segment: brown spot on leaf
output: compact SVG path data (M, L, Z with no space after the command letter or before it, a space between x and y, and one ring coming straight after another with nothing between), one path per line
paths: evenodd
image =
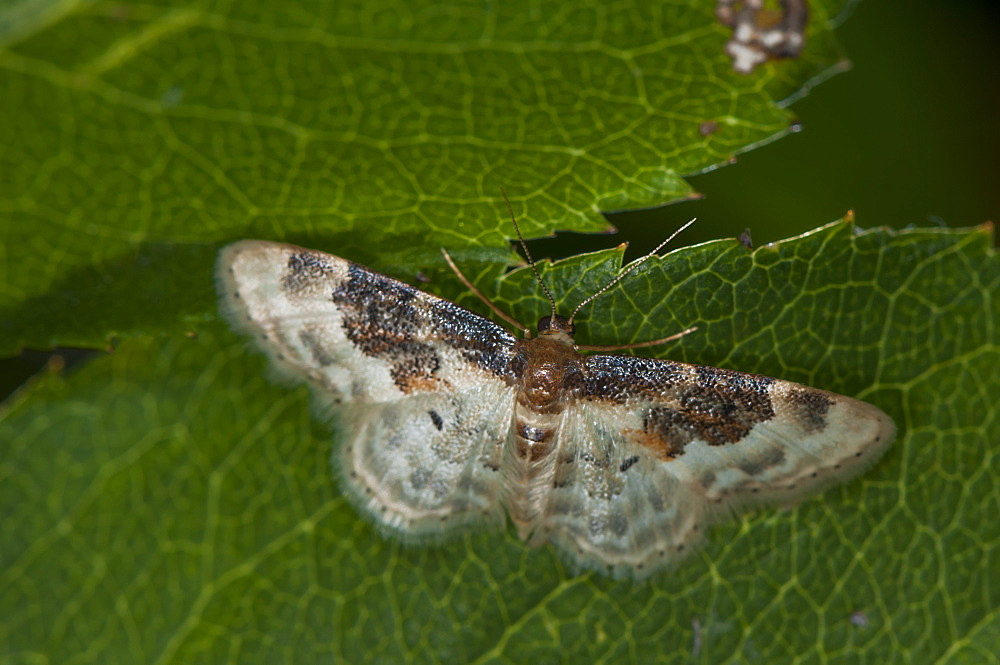
M714 121L708 120L700 123L699 128L699 133L703 136L709 136L717 132L719 128L718 123Z

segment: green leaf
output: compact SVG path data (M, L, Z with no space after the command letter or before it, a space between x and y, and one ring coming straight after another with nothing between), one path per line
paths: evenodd
M221 327L192 340L132 340L67 380L51 375L25 390L0 420L0 495L5 531L0 557L0 659L16 662L136 663L259 662L574 663L995 662L1000 644L998 469L1000 367L1000 267L988 230L862 231L842 223L750 252L733 240L680 249L646 264L582 314L580 342L642 340L697 323L701 329L662 352L674 358L778 376L866 399L887 411L898 423L900 436L885 458L863 477L784 512L768 512L717 527L705 549L676 569L637 585L565 570L550 547L527 548L510 532L465 535L438 546L412 547L384 539L342 499L328 462L334 442L326 426L310 418L307 391L268 384L264 361ZM615 274L621 252L613 250L542 266L545 279L570 305ZM491 284L483 271L479 285L527 321L545 309L528 272L521 269ZM457 294L456 280L434 279L433 288Z
M658 205L695 195L682 177L727 163L733 155L787 133L793 120L780 101L834 70L841 58L833 42L831 21L845 1L813 2L808 45L802 57L765 66L752 76L736 75L722 50L730 31L715 20L712 3L702 1L587 3L506 1L329 3L261 2L161 6L108 1L12 3L0 9L0 95L0 246L5 247L0 295L0 353L54 344L105 347L110 339L159 332L178 334L198 328L215 311L211 292L195 287L209 278L216 248L241 236L280 239L328 249L378 267L419 270L439 248L498 248L511 233L498 194L505 185L528 236L560 230L597 231L609 228L600 211ZM509 254L493 249L479 258L503 264Z

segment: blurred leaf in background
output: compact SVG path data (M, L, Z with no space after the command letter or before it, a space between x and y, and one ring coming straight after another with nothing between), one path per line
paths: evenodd
M654 247L663 232L650 230L698 216L700 221L685 236L696 241L737 236L749 226L758 245L804 232L821 220L836 219L852 208L861 226L966 226L1000 218L1000 187L996 187L1000 149L1000 132L991 131L1000 102L1000 82L993 72L1000 35L1000 4L986 0L967 0L945 3L920 0L913 2L856 2L837 32L851 68L847 74L830 78L791 106L803 130L740 157L739 164L689 179L705 199L657 209L611 216L611 221L632 240L636 255ZM545 247L560 252L565 243L545 240ZM597 249L601 241L587 240L581 248Z
M862 3L843 28L855 68L795 104L806 130L744 157L742 164L691 179L792 128L787 103L845 62L832 28L847 16L845 2L815 2L803 58L768 64L750 77L734 74L721 49L728 36L705 2L649 4L371 3L363 6L249 2L235 5L13 2L0 6L0 248L0 343L5 352L69 344L117 350L69 376L45 372L0 407L0 497L6 532L0 554L0 658L16 662L254 662L268 660L382 662L670 662L896 661L997 662L997 509L997 308L998 266L989 228L854 232L847 223L751 252L733 240L701 244L650 262L581 320L581 340L604 343L646 339L698 323L700 332L663 352L677 359L775 375L871 400L896 418L901 436L884 461L863 478L784 514L769 513L718 528L702 556L639 587L566 571L548 548L527 549L511 534L476 534L437 547L411 548L383 540L343 502L330 469L331 431L310 417L305 391L268 384L263 363L216 321L211 271L217 247L240 236L282 239L348 256L478 308L442 265L437 250L446 245L480 286L527 321L543 306L526 271L504 274L510 232L497 192L504 184L528 233L607 230L601 211L690 202L611 218L640 251L695 214L704 220L685 241L737 235L748 225L759 245L807 230L857 206L862 226L924 226L932 214L969 227L995 215L993 110L988 59L972 57L988 30L986 6ZM548 281L570 304L615 272L623 254L620 248L541 266ZM540 255L609 246L611 238L564 235L533 244ZM696 204L692 185L710 197Z
M499 187L506 186L527 235L611 229L599 211L659 205L694 195L681 176L725 163L735 153L788 132L793 120L778 102L841 62L829 25L844 1L816 3L810 49L798 58L750 77L738 75L718 52L728 33L705 2L566 6L562 3L415 3L387 0L363 8L345 4L239 3L221 13L209 6L126 5L105 1L74 6L8 45L2 61L6 120L0 198L8 222L0 230L9 253L0 300L0 350L11 352L25 345L104 345L109 333L120 335L186 331L215 310L212 294L201 288L218 245L234 238L264 236L328 249L397 273L425 267L440 247L491 249L493 262L509 260L501 247L511 228L498 218ZM707 121L718 126L712 134L701 131Z

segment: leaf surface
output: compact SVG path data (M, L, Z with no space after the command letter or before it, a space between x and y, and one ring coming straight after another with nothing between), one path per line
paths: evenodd
M9 402L0 422L0 500L6 529L0 557L0 658L14 662L122 663L325 662L621 663L910 662L995 662L1000 632L998 565L1000 474L995 454L1000 436L999 307L1000 267L988 229L853 232L851 224L841 223L750 252L733 240L680 249L643 266L584 313L579 341L611 342L645 339L697 323L699 330L660 353L677 359L772 375L863 398L885 409L899 424L899 438L882 461L862 477L784 512L766 512L714 528L707 547L677 568L638 585L565 570L550 547L526 548L511 532L467 534L438 546L411 547L383 539L342 498L328 462L335 442L327 426L311 418L306 389L269 384L263 360L219 326L194 339L133 340L66 380L49 375ZM616 274L621 251L613 250L541 266L547 282L568 305ZM545 310L527 270L501 277L477 274L479 285L525 321ZM457 280L435 277L430 287L450 295L460 292Z
M652 206L695 196L682 177L724 164L737 153L787 133L793 120L779 102L828 73L840 62L830 23L844 1L815 2L807 49L800 58L762 68L753 76L736 75L722 50L730 31L715 20L711 2L481 2L284 2L131 4L106 2L17 2L0 10L0 257L0 353L61 344L102 348L117 337L195 330L215 310L212 293L202 289L218 246L237 238L258 237L323 248L383 269L421 271L440 248L478 248L480 260L504 263L510 255L498 249L512 232L498 194L506 186L526 235L609 229L600 211Z

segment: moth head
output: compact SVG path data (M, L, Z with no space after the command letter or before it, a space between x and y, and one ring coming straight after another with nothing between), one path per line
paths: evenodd
M575 331L575 327L570 319L556 314L542 317L539 322L537 328L540 336L547 336L564 335L572 338Z

